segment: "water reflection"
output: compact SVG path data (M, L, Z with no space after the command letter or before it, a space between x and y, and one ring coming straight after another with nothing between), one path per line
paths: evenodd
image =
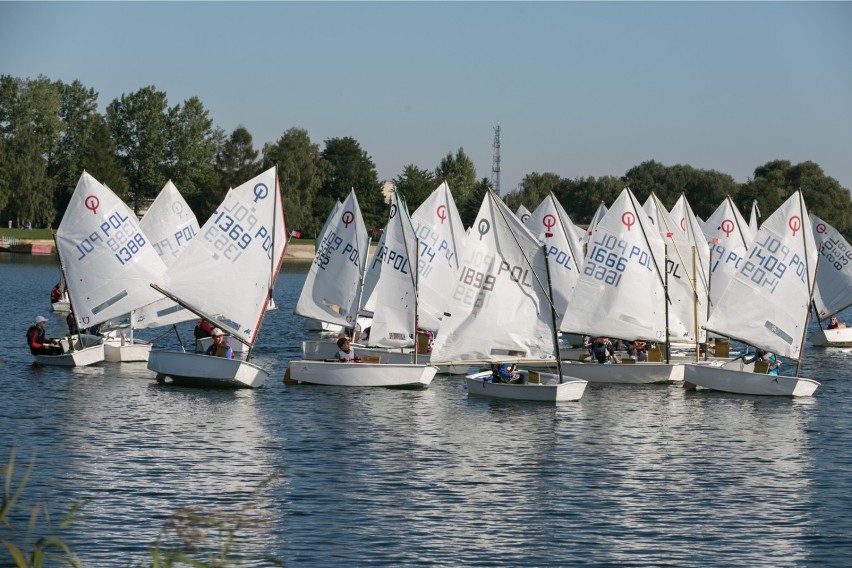
M157 384L143 364L110 364L74 369L32 366L23 331L37 313L49 314L47 295L56 278L56 266L40 261L9 264L0 259L0 287L13 299L0 304L0 340L7 348L0 371L5 388L0 408L4 461L14 445L24 461L37 448L37 465L26 498L45 498L55 510L87 496L89 519L74 528L69 538L88 565L118 565L144 556L168 517L184 505L235 510L248 500L262 481L277 474L256 514L265 524L244 537L255 553L273 554L293 566L438 564L443 565L722 565L839 564L851 553L848 493L852 488L852 445L848 431L852 398L847 352L808 348L801 374L823 382L814 399L794 400L687 391L670 385L590 385L581 401L557 406L469 397L460 377L437 376L428 390L408 391L282 385L285 362L299 356L299 341L306 336L301 320L291 315L305 272L285 269L274 290L279 309L265 318L253 359L271 373L269 384L259 391L204 390ZM173 333L157 341L165 348L178 348ZM53 316L48 329L58 330L64 322ZM180 331L190 339L192 323ZM144 330L156 338L163 330Z

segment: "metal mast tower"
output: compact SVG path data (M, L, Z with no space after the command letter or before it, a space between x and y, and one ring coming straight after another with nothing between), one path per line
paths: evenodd
M500 194L500 126L499 124L494 127L493 155L492 170L492 187L499 196Z

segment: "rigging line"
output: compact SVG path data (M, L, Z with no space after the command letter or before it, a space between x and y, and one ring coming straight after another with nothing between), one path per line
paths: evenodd
M669 226L667 220L668 215L657 214L658 219L660 219L665 226L666 230L673 236L665 238L670 239L679 261L684 268L687 266L674 239L675 232ZM687 275L687 279L695 296L698 296L698 292L696 282ZM655 193L651 192L658 210L661 206L665 211L665 208Z
M695 225L697 225L697 221L690 205L684 193L682 193L684 204L684 219L688 218L689 222L686 223L687 227L687 236L697 249L697 244L700 240L696 236ZM705 288L708 292L708 303L709 301L709 277L703 264L699 263L700 271L700 277ZM700 236L706 243L706 236L704 236L702 231Z
M564 235L565 235L568 246L574 261L575 267L577 264L577 255L572 245L573 239L568 238L568 229L565 224L560 214L559 208L560 206L558 201L551 190L549 196L552 201L557 212L557 217L559 221Z
M532 263L529 259L524 249L518 240L516 235L499 204L494 204L513 238L529 268L542 290L545 294L546 298L552 309L555 309L551 298L536 272ZM500 199L494 193L493 189L489 189L488 194L492 199L496 200Z
M740 240L744 247L747 253L751 242L746 242L746 239L744 237L742 228L736 215L739 211L736 206L729 194L727 198L734 214L733 216L734 218L737 231L740 237Z

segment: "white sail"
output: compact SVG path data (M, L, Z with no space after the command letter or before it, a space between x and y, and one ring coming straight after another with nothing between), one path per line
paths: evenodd
M666 332L665 301L663 282L664 258L664 242L658 231L629 189L624 189L603 218L598 222L588 243L583 269L569 303L571 307L559 326L562 331L617 338L664 341Z
M852 247L846 240L834 227L812 214L811 219L815 240L821 257L816 276L816 287L813 299L819 318L825 319L852 305Z
M356 324L358 299L360 294L363 270L368 250L368 237L354 189L340 207L334 213L316 253L295 309L297 315L344 326L352 326Z
M710 248L700 220L694 213L684 194L682 194L670 213L672 219L685 233L690 246L695 246L697 258L697 277L699 281L699 287L703 288L701 303L706 313L709 303L707 299L709 294L710 284L709 272L710 268Z
M737 270L743 263L754 236L730 196L726 198L704 223L703 228L710 250L710 314L718 306L721 297Z
M801 356L801 345L806 326L816 269L817 252L813 233L808 224L808 214L800 192L796 192L761 225L753 243L707 323L708 330L743 341L785 357L797 359Z
M605 204L601 202L595 212L584 235L583 242L585 245L588 241L597 225L605 216L608 211L608 209Z
M515 215L520 219L522 223L526 224L527 221L531 214L531 212L522 204L516 209Z
M404 203L399 198L398 194L394 193L391 204L388 223L384 234L385 238L383 245L377 251L374 262L378 264L380 276L375 289L376 304L370 332L370 344L385 347L400 347L414 345L415 320L417 308L416 275L417 265L412 263L418 254L418 246L411 220Z
M280 190L276 171L273 167L230 191L224 200L164 276L156 284L164 293L248 345L253 345L268 304L272 285L280 269L286 242L286 234Z
M565 314L583 264L583 249L572 222L565 210L551 192L539 205L524 224L546 246L550 268L553 293L553 302L559 317ZM539 274L540 278L546 278L546 274Z
M57 247L67 280L67 286L74 315L80 328L89 327L126 314L135 309L159 299L160 295L149 287L149 283L167 268L142 230L134 213L118 196L87 173L83 171L56 234Z
M418 305L419 327L432 331L437 331L447 300L453 288L459 264L459 258L465 237L465 231L448 185L444 181L415 211L411 217L419 244L418 275Z
M648 202L644 208L653 212L652 220L666 244L666 284L670 301L668 312L668 321L669 339L677 341L695 341L698 332L698 341L706 341L706 332L702 329L707 317L707 290L702 280L698 279L699 261L697 254L693 259L692 245L680 223L676 223L654 192L648 198L652 205L649 209ZM701 239L701 245L707 250L706 240ZM683 227L687 226L684 219Z
M316 238L315 243L315 248L318 250L331 222L336 214L342 206L342 204L339 199L336 200L334 205L328 216L327 216L321 229Z
M466 360L493 361L552 357L554 352L551 311L545 283L535 275L547 272L545 251L536 238L493 192L489 191L485 197L466 243L455 282L433 349L431 360L443 362Z
M191 241L199 232L200 228L195 215L173 183L168 181L141 220L140 226L167 267L173 264ZM132 317L132 324L136 329L161 327L195 319L196 315L168 298L161 297L159 300L135 311Z
M379 234L379 239L373 254L369 259L363 281L363 289L360 310L361 315L372 316L376 308L376 287L381 274L381 264L378 260L379 251L384 250L386 237L385 230L373 229L373 234Z
M753 235L757 233L759 227L758 220L761 215L758 207L757 200L753 200L749 223L749 228Z

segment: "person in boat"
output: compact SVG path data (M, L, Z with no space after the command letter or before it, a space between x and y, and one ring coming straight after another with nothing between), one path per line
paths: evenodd
M27 330L27 342L31 352L34 355L59 355L63 353L63 349L56 339L47 338L45 330L47 319L39 314Z
M350 346L350 338L347 336L342 336L337 341L338 350L337 355L338 362L358 362L359 360L355 355L354 349Z
M230 359L234 359L234 354L230 345L224 337L223 331L219 327L212 329L211 334L213 340L213 344L207 348L205 354Z
M780 363L775 354L762 349L757 349L756 354L755 362L767 363L768 367L767 374L776 376L779 375Z
M206 338L212 336L213 328L210 323L203 319L202 319L197 322L193 332L196 339L201 339Z
M648 350L647 342L638 339L627 345L628 354L629 358L638 361L648 361L647 349Z
M69 335L77 335L80 333L76 319L72 312L66 316L66 323L68 327ZM91 335L95 335L100 336L101 324L83 329L83 333Z
M836 316L835 317L834 315L830 317L829 324L828 323L827 329L836 329L841 327L841 325ZM845 324L843 324L843 327L845 327Z
M516 365L508 363L500 364L491 364L492 375L491 382L497 383L510 384L522 382L522 376L517 370Z
M56 303L62 299L63 292L62 290L61 283L57 283L51 291L50 296L50 300L52 304Z
M610 340L606 337L598 337L592 344L592 355L599 364L621 363Z

